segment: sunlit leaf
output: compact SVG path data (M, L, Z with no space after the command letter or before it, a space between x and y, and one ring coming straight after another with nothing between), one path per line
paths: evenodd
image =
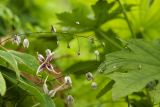
M1 58L7 62L14 70L19 78L20 75L20 71L18 70L18 66L16 60L12 54L8 52L0 50L0 58Z
M116 81L112 89L113 94L113 98L116 99L123 97L132 93L135 92L141 91L149 82L155 80L159 80L160 74L159 72L160 68L160 59L159 55L160 53L159 48L160 44L159 43L153 44L139 40L133 40L128 42L127 49L117 52L106 55L106 61L99 67L99 71L102 72L106 73L108 77Z
M0 71L0 86L1 84L0 88L0 92L1 96L4 96L6 91L6 84L2 74L1 73Z
M15 51L10 50L9 52L13 55L19 64L27 66L29 69L35 72L36 71L38 67L38 63L37 59L33 56L25 53L22 53Z

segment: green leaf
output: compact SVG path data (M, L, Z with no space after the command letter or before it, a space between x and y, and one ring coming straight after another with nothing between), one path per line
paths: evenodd
M96 98L100 98L101 97L110 90L111 90L114 83L115 83L112 79L110 82L106 84L104 88L102 89L101 90L96 97Z
M3 97L5 95L6 89L6 84L4 79L0 71L0 86L1 84L0 89L0 93Z
M111 19L112 19L112 16L111 18L109 14L111 13L109 13L110 9L114 6L115 2L108 3L108 1L104 0L98 0L95 5L92 6L93 11L94 11L96 23L96 26L98 26L102 24Z
M24 65L28 68L30 68L28 69L34 71L32 72L31 73L35 74L35 72L37 69L39 64L38 63L37 59L33 56L28 54L15 51L11 50L8 52L10 53L14 56L16 60L20 65Z
M7 62L14 70L19 78L20 75L20 71L18 70L18 66L16 61L14 57L11 53L1 50L0 51L0 58L1 58Z
M160 102L160 84L158 84L150 93L151 98L153 99L153 103L155 104L159 104Z
M97 38L98 38L102 41L106 43L105 50L106 48L106 52L112 52L116 50L118 50L122 48L122 44L120 40L118 39L118 35L111 29L110 29L105 32L100 29L98 29L95 31Z
M94 60L92 61L84 61L78 62L72 65L68 68L65 70L65 72L70 73L74 73L75 75L87 73L85 72L92 72L97 69L100 63L100 62Z
M31 94L32 95L37 99L37 103L40 103L41 105L41 107L55 107L55 106L51 98L43 93L44 92L41 92L39 88L30 82L22 78L21 78L17 81L16 77L14 73L11 72L13 71L5 67L1 66L0 67L0 71L3 75L3 76L14 84L15 84L19 85L17 86Z
M87 8L75 8L77 9L73 9L71 13L67 12L62 13L58 14L57 15L58 19L60 20L60 24L63 26L71 27L76 28L76 32L79 31L79 32L83 31L87 31L92 29L94 25L94 21L88 18L87 15L88 15L86 9ZM76 24L77 20L80 24ZM71 28L70 30L72 30Z
M121 51L116 52L106 55L106 60L99 68L99 72L103 72L108 75L107 76L115 81L115 83L112 89L113 95L113 99L118 99L122 97L126 96L134 92L137 92L142 90L146 85L148 83L151 81L155 80L159 80L160 76L160 56L159 58L160 51L160 47L159 49L160 44L151 43L140 40L133 40L128 42L127 49L125 49Z
M121 6L116 6L116 2L118 1L114 1L110 2L106 0L98 0L95 5L92 5L92 8L94 12L95 18L95 23L96 27L98 27L107 22L116 18L120 18L119 14L123 13L122 12ZM124 4L125 11L127 12L131 10L131 8L135 5L131 4Z

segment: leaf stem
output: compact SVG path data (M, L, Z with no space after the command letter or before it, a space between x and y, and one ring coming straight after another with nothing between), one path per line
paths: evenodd
M127 104L128 102L128 107L130 107L130 103L129 98L130 97L126 96Z
M100 35L105 39L111 43L116 47L119 49L122 49L122 47L115 41L109 37L107 36L106 35L102 30L96 30L98 34L99 32L99 36Z
M132 38L135 38L135 35L130 22L128 18L124 7L123 6L123 5L120 0L117 0L120 7L121 7L122 11L122 12L127 23L130 31L131 33Z

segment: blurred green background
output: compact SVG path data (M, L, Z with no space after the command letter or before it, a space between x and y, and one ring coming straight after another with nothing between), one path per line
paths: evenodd
M18 51L25 52L30 54L36 56L36 52L44 53L46 49L50 49L55 51L55 57L58 59L53 62L56 68L61 70L65 74L70 73L73 80L73 85L72 89L66 90L64 94L72 94L75 99L74 107L126 107L128 106L125 98L117 101L112 101L112 92L110 91L101 97L99 98L95 98L100 91L110 80L110 79L96 72L97 69L100 63L104 60L105 54L120 50L123 45L119 41L127 40L133 38L141 38L150 41L160 38L160 13L159 15L160 7L160 0L120 0L123 4L132 28L133 34L131 33L127 23L124 19L122 9L118 6L117 2L112 8L104 2L95 5L98 0L5 0L0 0L0 39L1 41L8 37L12 36L18 33L37 32L46 32L50 31L51 24L56 28L58 32L68 32L83 37L78 37L78 41L75 35L68 34L68 35L37 34L25 35L29 38L30 42L30 47L25 50L21 48L23 46L13 46L11 42L6 43L3 45L9 49L14 49ZM10 100L6 103L7 107L34 107L34 102L28 95L19 105L15 106L14 101ZM91 83L85 79L85 72L93 72L96 81L99 86L95 90L91 88ZM54 99L54 101L57 107L68 107L64 105L65 101L62 94L58 93ZM149 102L145 98L141 99L136 96L137 106L134 107L150 107ZM94 52L96 50L100 50L100 56L97 62ZM75 25L76 21L80 22L80 25ZM110 3L116 0L106 0ZM69 42L70 49L66 47ZM60 42L57 46L57 39ZM80 50L80 55L78 56L77 54ZM19 89L19 93L24 91ZM15 88L15 92L17 92L17 88ZM10 94L8 91L6 95ZM104 0L99 0L100 1L106 1ZM32 72L33 75L36 74ZM21 94L18 95L21 97Z

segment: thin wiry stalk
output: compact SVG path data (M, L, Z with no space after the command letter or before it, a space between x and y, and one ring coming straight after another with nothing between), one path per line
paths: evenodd
M80 55L80 45L79 40L76 34L77 43L78 45L78 49L77 54Z
M133 38L135 38L135 35L130 22L127 16L125 9L122 4L120 0L117 0L119 4L120 8L121 6L122 12L127 23L130 31Z

